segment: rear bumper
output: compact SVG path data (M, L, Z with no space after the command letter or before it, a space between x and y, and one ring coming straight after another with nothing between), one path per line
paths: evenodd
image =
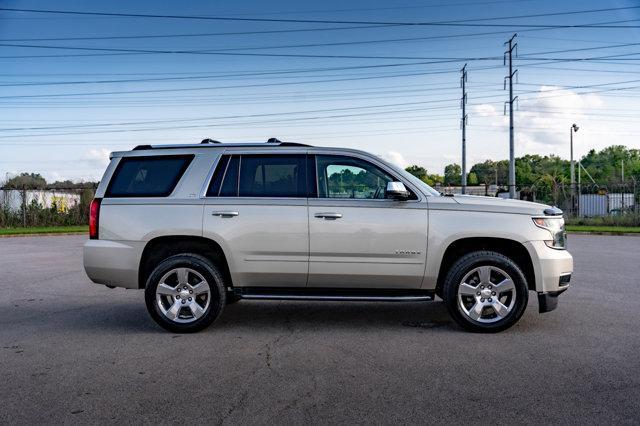
M89 278L96 283L111 286L135 289L139 288L138 281L138 270L141 254L145 243L139 242L99 240L89 240L84 244L83 255L84 269Z

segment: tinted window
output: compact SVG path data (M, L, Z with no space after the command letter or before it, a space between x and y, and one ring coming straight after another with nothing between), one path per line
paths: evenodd
M236 155L232 157L230 161L225 174L223 183L220 191L219 196L238 196L238 177L239 161L240 157Z
M130 157L122 158L116 169L106 192L106 197L144 197L167 196L171 193L193 158L193 154L185 156Z
M366 161L356 158L341 156L326 156L318 155L316 158L318 185L319 197L326 198L369 199L384 199L387 183L396 179L378 167Z
M221 157L218 163L207 192L207 196L218 196L222 183L227 167L229 160L230 156L226 155Z
M306 155L242 155L240 164L239 195L249 197L306 197Z

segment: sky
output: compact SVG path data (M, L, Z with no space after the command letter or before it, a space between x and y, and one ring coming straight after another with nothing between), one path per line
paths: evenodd
M446 164L461 162L460 69L467 63L467 164L509 158L508 115L504 115L508 92L503 88L508 69L503 65L504 43L516 32L517 54L514 58L515 131L515 153L569 156L569 130L574 122L580 127L574 138L576 156L617 143L640 149L636 128L640 112L640 1L453 0L343 1L126 1L92 2L80 1L1 0L0 9L0 181L21 172L37 172L51 180L97 180L102 176L110 151L127 150L139 144L195 143L206 137L226 142L265 141L270 137L314 145L365 149L403 166L417 164L441 175ZM107 13L100 15L50 13L54 11ZM46 13L29 12L24 9L50 11ZM115 16L109 13L146 16Z

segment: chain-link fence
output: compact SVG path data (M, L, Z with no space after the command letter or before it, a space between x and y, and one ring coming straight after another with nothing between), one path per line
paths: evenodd
M88 223L89 206L95 192L95 188L74 188L40 189L36 190L7 188L0 187L0 227L62 226L67 225L84 225Z

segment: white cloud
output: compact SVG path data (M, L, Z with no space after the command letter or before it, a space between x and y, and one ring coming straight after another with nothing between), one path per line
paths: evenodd
M84 157L84 160L89 163L93 166L105 168L109 163L109 156L111 152L108 148L95 148L87 151Z
M545 151L556 154L564 154L563 149L567 146L569 129L572 123L586 121L585 113L591 108L600 108L604 106L602 98L594 94L588 94L582 95L573 91L554 86L540 86L539 90L534 98L522 102L516 116L516 136L520 149L525 152ZM562 152L556 152L560 148Z
M394 151L389 151L385 154L381 156L388 161L400 167L405 168L409 165L408 163L402 154L398 152Z
M492 117L497 115L497 113L496 109L493 105L487 104L479 104L481 105L476 105L472 108L474 113L479 116L484 117Z

